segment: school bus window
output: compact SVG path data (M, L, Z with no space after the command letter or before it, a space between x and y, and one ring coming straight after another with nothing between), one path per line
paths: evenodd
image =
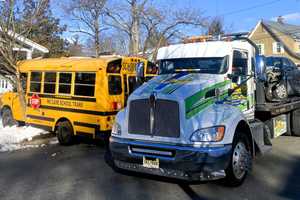
M41 89L41 82L42 76L42 72L31 72L30 85L30 92L36 92L40 93Z
M125 75L127 74L123 75L123 80L124 88L124 92L126 95L128 91L127 84L127 75Z
M27 92L26 91L27 87L27 82L28 74L26 73L21 73L20 80L21 80L21 84L23 91Z
M59 73L59 93L64 94L70 94L71 92L71 85L72 77L72 73Z
M56 83L56 72L45 72L44 81L44 93L54 94L55 93Z
M87 96L92 97L94 96L95 86L95 77L96 77L95 73L76 73L75 80L75 95L83 96Z
M121 62L122 60L120 59L109 63L107 69L107 73L120 73L121 69Z
M154 63L150 62L148 62L147 70L146 73L149 74L153 74L153 75L157 74L158 70L157 64L156 66Z
M121 76L115 75L111 75L108 77L108 81L109 93L111 95L120 95L122 92L122 87Z
M128 81L129 93L130 94L136 89L138 85L137 86L137 82L136 77L132 76L130 77L128 77Z

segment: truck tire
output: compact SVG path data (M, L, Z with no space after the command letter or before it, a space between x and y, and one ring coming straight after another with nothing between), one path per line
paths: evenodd
M293 136L297 136L300 137L300 109L299 109L297 110L296 110L292 112L291 121L291 131Z
M58 123L57 132L57 136L58 140L61 145L65 145L65 146L73 144L74 140L74 131L72 126L70 122L68 121L63 121Z
M13 118L13 115L11 109L6 107L6 109L5 107L2 111L2 123L3 127L9 126L10 127L16 125L17 125L17 121Z
M228 186L235 187L241 185L244 181L247 176L248 172L252 165L252 160L250 143L248 139L245 134L241 133L237 133L234 139L232 147L232 152L229 165L225 171L226 175L225 181Z

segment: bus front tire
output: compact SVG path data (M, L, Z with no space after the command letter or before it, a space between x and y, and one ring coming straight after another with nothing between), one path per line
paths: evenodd
M252 163L252 159L250 147L250 143L248 139L245 134L241 133L238 133L235 137L232 147L232 152L229 165L225 171L226 175L225 181L226 185L233 187L236 187L242 184L247 176L248 172L248 171L251 167Z
M14 119L10 108L4 108L2 111L2 123L3 127L9 126L10 127L16 125L17 125L17 121Z
M64 122L59 122L57 129L57 136L58 140L61 145L65 145L65 146L73 144L74 140L74 131L72 126L70 122L66 121L62 121Z

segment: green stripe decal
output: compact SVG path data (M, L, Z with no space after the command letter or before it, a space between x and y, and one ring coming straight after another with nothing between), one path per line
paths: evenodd
M206 88L205 88L202 90L187 98L185 101L186 118L188 119L192 117L198 113L202 110L215 102L215 97L204 99L203 98L209 90L225 87L225 86L231 82L229 80L225 80L227 81L220 82ZM223 98L227 95L227 92L221 94L220 97Z

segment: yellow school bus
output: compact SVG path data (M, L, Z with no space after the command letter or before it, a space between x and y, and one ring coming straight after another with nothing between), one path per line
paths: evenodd
M157 74L157 67L150 62L142 58L134 57L105 56L98 58L70 58L44 59L25 61L20 62L19 67L24 85L26 100L25 108L18 97L18 93L14 92L5 93L2 97L2 103L1 112L3 125L11 125L15 122L24 123L56 133L59 141L62 145L67 145L72 143L74 136L79 135L86 135L93 138L98 137L106 137L109 135L115 115L126 103L126 99L136 86L136 64L141 62L146 65L145 76L148 80Z

